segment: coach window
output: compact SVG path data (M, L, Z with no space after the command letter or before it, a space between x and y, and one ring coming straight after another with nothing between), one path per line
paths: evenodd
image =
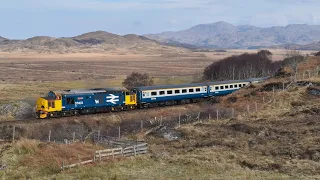
M241 86L243 85L239 84L239 88L243 87Z
M159 91L160 95L164 95L165 93L165 91L160 91L160 93Z
M173 91L172 90L168 90L167 93L168 94L173 94Z
M243 87L247 85L245 84L243 84Z
M230 88L234 88L233 85L230 85Z
M239 85L235 84L234 87L237 88L238 86Z
M189 92L194 92L194 89L189 89Z
M157 94L157 92L155 91L153 92L151 92L152 97L153 96L156 96Z
M202 90L200 88L196 88L196 92L200 92Z
M180 90L175 90L175 94L179 94L180 92Z
M230 87L227 85L225 85L225 89L228 89Z
M187 93L187 89L182 89L182 93Z
M219 90L219 86L215 86L215 90Z
M224 89L224 86L220 86L220 89Z

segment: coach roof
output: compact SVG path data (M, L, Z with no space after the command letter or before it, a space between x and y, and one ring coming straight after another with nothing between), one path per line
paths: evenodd
M204 83L197 83L193 84L188 84L172 85L166 85L152 86L138 87L134 88L141 91L148 90L153 90L170 89L182 88L197 87L206 86L206 84Z

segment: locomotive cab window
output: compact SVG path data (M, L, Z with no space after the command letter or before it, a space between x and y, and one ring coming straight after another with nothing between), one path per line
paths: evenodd
M173 91L172 90L168 90L167 93L168 94L173 94Z
M74 105L75 103L74 98L67 98L66 101L67 101L67 105Z
M179 94L180 92L180 90L175 90L175 94Z
M187 89L182 89L182 93L187 93Z
M239 88L243 87L241 86L243 85L239 84Z
M160 91L160 93L159 91L160 95L165 95L165 91Z
M245 84L243 84L243 87L247 85Z
M157 92L155 91L153 92L151 92L152 97L153 96L156 96L157 94Z
M200 88L196 88L196 92L200 92L202 90Z
M189 89L189 92L194 92L194 89Z

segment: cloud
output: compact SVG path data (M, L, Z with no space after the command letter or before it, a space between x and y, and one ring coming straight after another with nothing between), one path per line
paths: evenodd
M143 23L141 21L137 20L133 22L133 25L136 26L143 26Z
M67 9L70 10L81 10L98 11L102 11L111 10L109 11L135 9L135 10L148 9L184 9L193 8L191 9L213 8L215 3L216 3L216 10L222 7L221 3L217 0L165 0L166 1L158 0L133 0L131 1L127 0L113 1L91 0L30 0L10 0L1 4L0 9L25 9L38 9L43 8L55 10ZM208 5L212 5L212 7L208 7Z

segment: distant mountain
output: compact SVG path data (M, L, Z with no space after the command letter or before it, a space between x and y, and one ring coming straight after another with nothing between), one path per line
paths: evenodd
M6 38L0 36L0 42L7 40Z
M144 35L145 37L166 43L175 42L183 44L187 44L203 48L246 48L265 47L286 44L296 44L305 45L316 41L320 41L320 25L314 25L294 24L283 27L279 26L267 28L256 27L249 25L243 25L237 26L221 21L210 24L203 24L195 26L189 29L175 32L165 32L158 34L150 34Z
M39 52L44 53L48 52L57 53L64 53L83 52L90 53L94 52L101 53L105 52L130 53L148 53L152 54L159 53L157 54L166 53L176 53L188 51L187 49L183 48L169 46L165 44L147 38L142 36L138 36L133 34L122 36L102 31L96 31L83 34L78 36L67 38L57 38L45 36L38 36L34 37L24 40L12 40L4 39L0 38L0 51L6 51L11 52L15 51L22 52Z

